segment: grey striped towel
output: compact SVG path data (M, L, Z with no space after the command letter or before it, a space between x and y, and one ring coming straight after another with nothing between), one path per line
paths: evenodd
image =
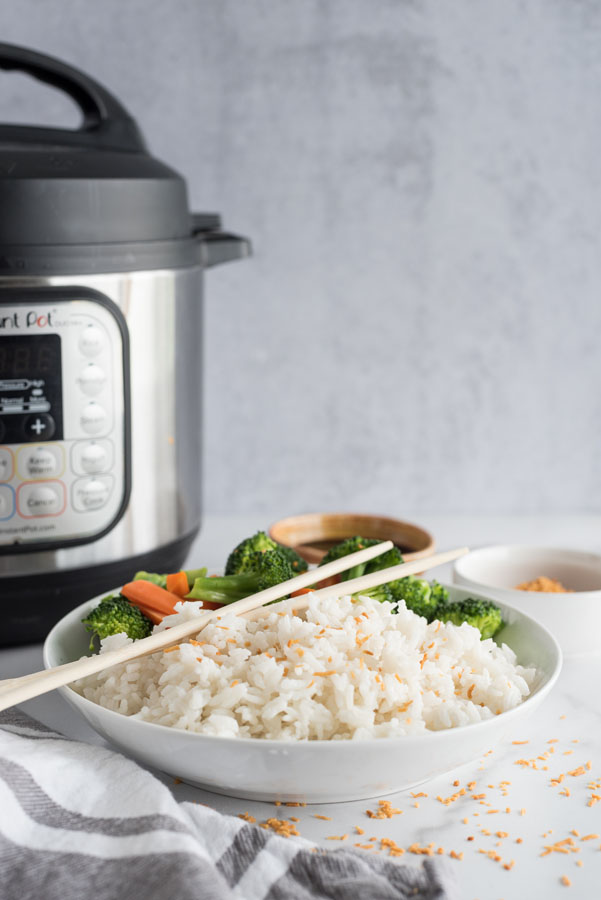
M177 900L284 900L375 898L382 900L405 898L451 900L455 895L454 878L443 862L428 860L419 867L353 850L314 852L308 841L281 837L246 822L193 803L178 803L160 781L131 761L109 749L70 740L14 709L0 714L0 897L4 900L77 900L90 895L96 900L173 898Z

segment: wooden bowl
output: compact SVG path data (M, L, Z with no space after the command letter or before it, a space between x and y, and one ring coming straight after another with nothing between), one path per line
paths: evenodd
M382 540L391 540L401 551L405 561L430 556L434 552L435 544L431 534L417 525L394 518L364 514L340 513L313 513L294 516L279 520L271 526L269 533L272 539L285 546L292 547L309 563L319 563L328 549L346 538L359 535L365 538L376 538Z

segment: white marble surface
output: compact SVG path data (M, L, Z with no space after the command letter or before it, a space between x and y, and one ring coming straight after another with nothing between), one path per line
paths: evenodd
M364 811L376 808L376 801L277 810L279 816L298 816L300 834L330 849L339 845L326 837L348 833L347 844L388 836L405 849L415 842L463 854L463 860L452 860L463 900L548 900L566 896L560 877L569 877L576 898L598 898L601 872L601 803L588 807L592 792L587 783L601 779L601 719L599 715L600 658L567 661L555 690L528 724L487 756L422 786L428 797L413 798L408 791L390 797L391 804L404 812L388 820L370 820ZM581 516L547 518L454 517L434 516L420 520L436 534L440 548L466 543L474 546L495 542L540 543L598 549L601 517ZM219 568L232 544L266 522L264 518L254 517L210 517L190 556L196 562ZM103 742L57 694L51 694L24 704L24 709L52 727L83 741ZM248 811L260 821L277 812L273 805L222 797L179 783L157 773L179 799L205 803L228 814ZM31 672L41 666L40 646L0 650L0 678ZM571 837L579 852L541 856L546 845ZM447 798L474 780L475 789L447 806L435 797ZM564 774L591 761L591 768L583 777ZM538 769L515 764L520 759L535 760ZM588 841L581 841L572 831L600 836ZM564 773L562 785L553 788L549 780ZM491 859L479 850L498 852L502 862ZM420 858L407 852L402 858L416 865ZM355 825L365 830L364 836L355 835ZM502 867L514 859L516 863L510 871ZM316 814L330 817L330 822L314 818ZM482 804L471 795L483 793ZM567 786L569 797L559 793ZM513 740L529 743L512 745Z
M601 496L599 370L601 226L599 147L601 140L601 4L594 0L511 0L483 4L473 0L244 0L102 0L21 0L0 5L2 39L32 45L81 66L120 96L140 123L153 151L187 176L193 208L222 211L226 226L253 238L255 258L207 274L204 450L206 458L205 504L212 512L293 511L353 506L395 512L404 507L453 512L555 512L598 510ZM1 74L0 118L60 118L65 105L39 87L29 101L24 77ZM248 460L263 460L248 477Z

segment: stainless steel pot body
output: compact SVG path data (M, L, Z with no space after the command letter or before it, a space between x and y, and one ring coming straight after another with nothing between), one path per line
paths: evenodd
M102 294L120 310L126 326L129 344L128 363L131 400L129 414L131 468L129 498L120 519L104 535L76 545L51 539L34 550L12 552L5 546L0 557L0 579L20 577L35 579L43 591L43 575L115 565L177 543L187 545L199 528L201 513L201 465L200 430L202 379L202 269L200 265L182 269L54 277L0 278L0 309L6 292L22 287L34 298L37 291L52 288L60 298L60 289L83 288Z

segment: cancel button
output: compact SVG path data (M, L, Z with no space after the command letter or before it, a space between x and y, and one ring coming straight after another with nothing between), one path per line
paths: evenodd
M64 486L59 482L49 482L37 485L29 483L23 485L19 488L17 502L20 515L27 518L33 518L57 515L62 512L65 502Z

